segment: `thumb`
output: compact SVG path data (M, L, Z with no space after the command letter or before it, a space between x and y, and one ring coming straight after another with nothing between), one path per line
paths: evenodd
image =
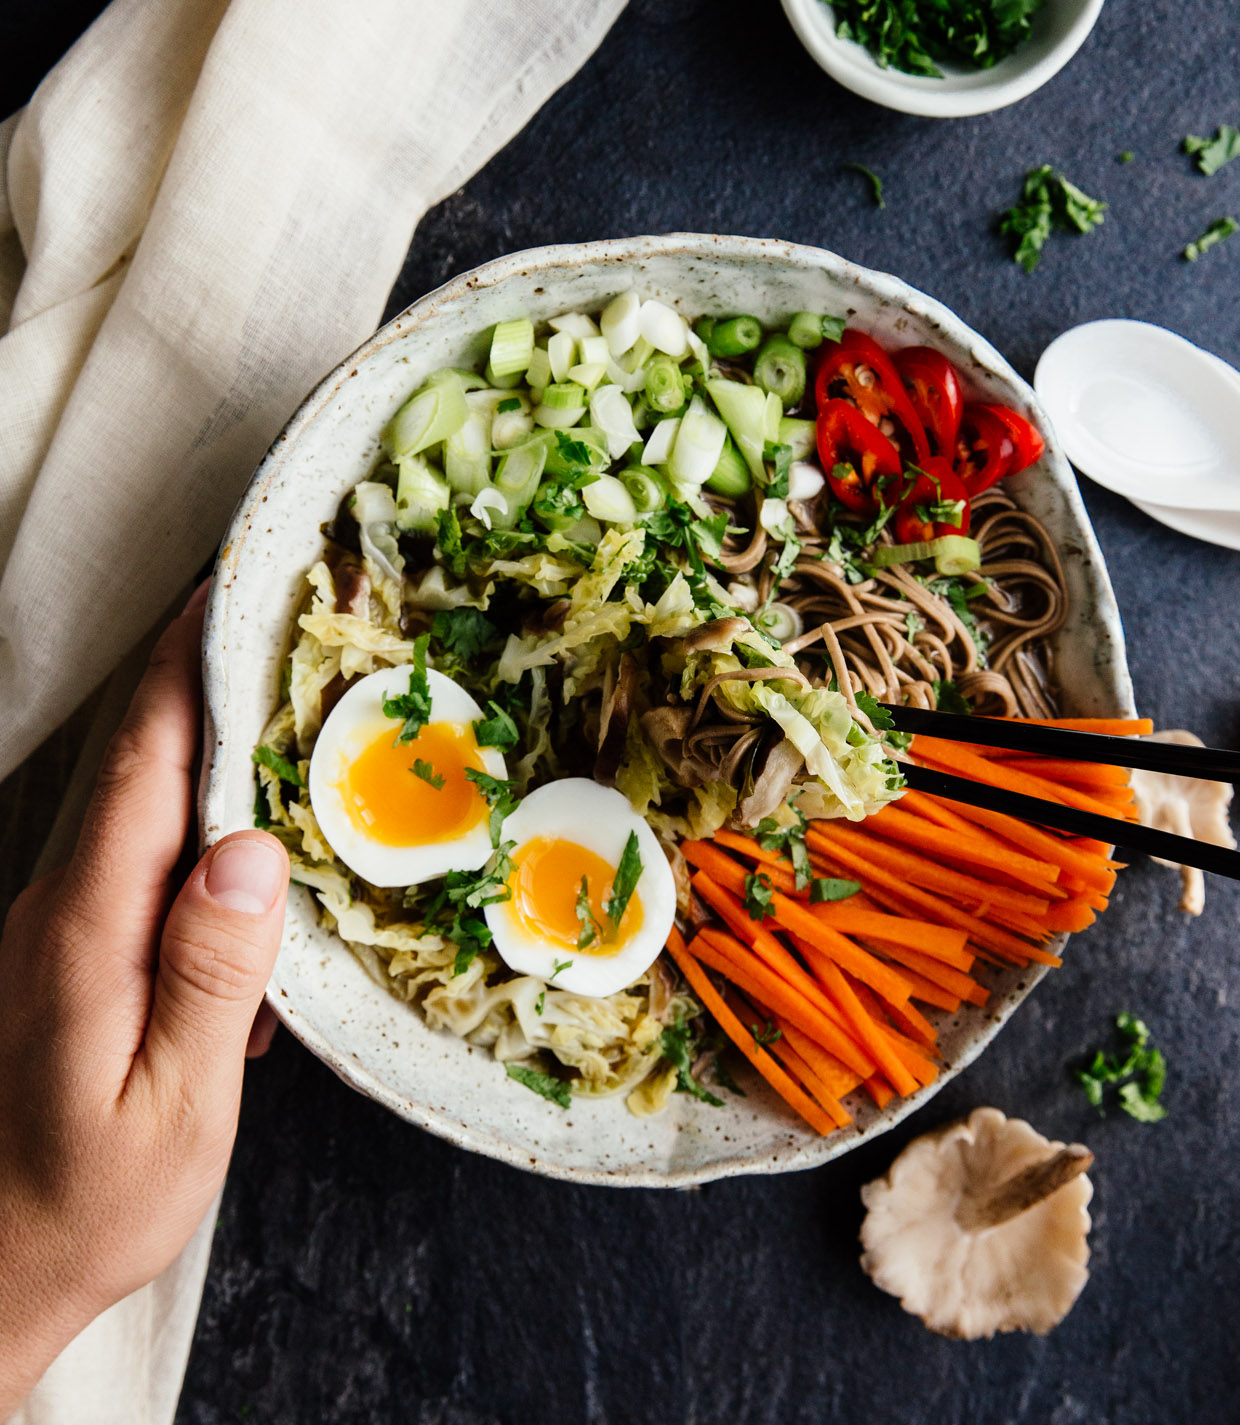
M146 1047L155 1079L193 1085L194 1095L239 1089L248 1037L279 949L289 877L289 861L281 842L265 832L245 831L223 838L203 856L174 901L165 921Z

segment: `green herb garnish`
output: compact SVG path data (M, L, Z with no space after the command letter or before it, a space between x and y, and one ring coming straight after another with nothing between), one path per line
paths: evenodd
M583 874L575 903L575 910L580 929L577 939L577 949L582 952L602 936L601 928L590 904L588 877Z
M884 209L886 205L883 197L883 184L881 178L868 167L858 162L846 162L843 166L862 175L870 185L874 206L880 209Z
M759 922L776 914L772 905L774 893L772 882L766 874L761 872L746 874L744 885L744 904L750 918Z
M877 732L886 732L894 730L894 723L891 712L880 704L878 700L868 691L861 689L854 692L854 699L858 708L868 719Z
M1151 1046L1149 1029L1143 1021L1129 1013L1121 1013L1116 1020L1116 1027L1128 1046L1124 1055L1108 1055L1099 1049L1086 1068L1073 1070L1073 1075L1084 1091L1090 1103L1105 1117L1104 1098L1107 1087L1116 1087L1119 1106L1138 1121L1150 1123L1159 1121L1166 1116L1166 1107L1159 1102L1166 1078L1166 1063L1161 1051Z
M506 413L521 409L521 399L514 397L501 399L497 406L497 413Z
M492 700L487 703L492 712L491 717L473 722L473 728L478 746L491 746L503 751L509 750L518 743L520 735L514 718L496 702Z
M1011 54L1029 36L1032 17L1039 11L1046 0L831 0L838 36L864 45L881 68L891 67L915 75L943 78L938 62L973 69L987 69Z
M508 1076L533 1092L567 1110L571 1105L571 1089L568 1082L527 1066L509 1062L504 1066Z
M407 692L384 700L381 710L386 718L404 720L394 745L402 745L414 740L429 719L431 711L431 698L426 670L426 656L430 635L426 632L415 639L413 663Z
M614 876L610 893L603 906L611 925L612 938L618 932L619 926L643 870L643 866L638 845L637 833L630 831Z
M554 980L561 973L572 966L573 962L570 958L562 961L557 959L553 959L553 966L551 975L549 981Z
M422 759L415 759L411 772L436 790L442 790L445 783L445 776L441 774L436 774L431 763Z
M814 877L810 886L810 903L834 902L846 899L860 892L862 888L861 883L847 879Z
M762 849L787 855L792 863L796 887L799 891L809 884L812 877L809 854L805 839L807 824L805 817L795 808L791 808L797 824L787 827L781 826L772 818L762 818L755 830L755 838Z
M253 762L266 768L274 773L282 780L301 789L305 784L296 766L273 748L263 745L256 748L252 754Z
M1182 150L1194 159L1197 168L1203 175L1210 176L1240 155L1240 131L1231 125L1223 124L1218 127L1213 139L1197 135L1187 135L1182 142Z
M935 679L932 684L935 696L937 710L962 715L973 715L973 705L959 690L953 680Z
M493 848L499 846L502 825L505 819L517 805L516 782L509 780L500 779L468 767L465 772L466 779L475 784L491 808L489 828Z
M1038 264L1044 246L1053 230L1087 233L1103 222L1106 203L1088 196L1049 165L1045 164L1027 173L1018 202L1000 216L1000 232L1018 239L1013 259L1031 273Z
M467 560L462 541L462 533L458 514L455 506L449 506L436 513L436 544L449 569L457 579L463 579L467 571Z
M1187 244L1181 255L1188 261L1195 261L1203 254L1235 233L1240 226L1234 218L1224 217L1213 221L1201 236L1196 240Z
M783 1037L782 1031L775 1026L772 1020L768 1018L763 1026L751 1023L748 1027L756 1045L766 1047L776 1042Z
M1132 162L1136 155L1131 151L1126 150L1119 153L1118 160L1121 164L1127 164Z
M677 1069L677 1092L685 1092L712 1106L723 1107L723 1102L702 1086L692 1075L692 1066L695 1055L693 1051L693 1037L683 1012L673 1026L664 1027L660 1041L663 1056Z
M445 651L464 661L474 658L497 638L497 631L486 615L479 609L467 607L436 611L433 619L431 632L434 639L441 644Z

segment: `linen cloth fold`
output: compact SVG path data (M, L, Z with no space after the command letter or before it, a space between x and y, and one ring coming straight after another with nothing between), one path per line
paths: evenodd
M140 642L212 552L250 473L304 393L376 327L420 217L488 160L585 61L625 5L621 0L114 0L19 112L0 125L0 779L8 775ZM212 1215L168 1274L106 1313L62 1355L15 1418L22 1425L164 1425L174 1413L209 1251ZM116 718L123 702L111 698L100 716Z

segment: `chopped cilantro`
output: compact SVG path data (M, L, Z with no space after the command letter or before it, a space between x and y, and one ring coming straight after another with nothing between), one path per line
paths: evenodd
M479 916L458 913L444 932L445 937L458 946L453 963L453 978L467 971L479 953L488 948L493 939L485 919Z
M924 629L925 625L923 621L916 612L910 611L905 615L905 625L907 638L911 641L915 638L916 634Z
M969 605L970 600L985 593L988 586L983 583L966 587L961 580L953 578L942 578L929 581L926 586L930 591L946 598L949 604L975 645L980 666L986 667L986 650L989 640L979 627L975 616Z
M478 745L494 747L502 751L508 751L518 743L520 735L514 718L496 702L492 700L487 705L492 711L491 717L473 722L473 727Z
M1132 151L1126 150L1119 153L1118 160L1121 164L1127 164L1132 162L1136 156Z
M786 444L773 444L768 442L764 449L764 460L772 462L774 467L772 477L766 487L766 495L773 498L786 498L789 491L789 474L793 459L793 448Z
M577 949L581 951L586 949L597 940L601 938L601 927L593 912L590 902L588 877L583 874L575 903L575 911L580 927L577 939Z
M744 904L750 918L759 922L775 914L772 904L774 891L770 878L763 872L746 874L744 885Z
M1187 244L1183 250L1182 256L1189 261L1195 261L1207 251L1235 233L1240 226L1234 218L1224 217L1213 221L1198 239Z
M436 774L431 763L422 759L415 759L411 772L437 791L442 790L445 783L445 776L441 774Z
M267 830L271 825L270 806L265 791L261 783L256 782L255 799L253 810L253 822L256 828Z
M509 1062L504 1066L508 1076L533 1092L567 1110L571 1104L571 1088L568 1082L525 1065Z
M970 716L973 712L973 704L959 690L952 680L935 679L932 684L938 711Z
M543 1016L546 999L546 990L544 986L535 1003L535 1011L539 1016Z
M1086 234L1103 222L1106 203L1090 197L1046 163L1026 174L1019 201L1000 216L1000 232L1018 239L1013 259L1029 273L1038 265L1044 245L1054 229Z
M762 818L755 831L756 840L761 848L768 851L781 852L790 858L794 872L796 889L802 889L810 883L811 877L810 861L805 839L807 824L805 817L796 809L792 808L797 823L788 827L781 826L772 818Z
M881 705L877 699L866 690L857 690L853 695L859 709L869 720L875 729L880 732L894 730L894 723L891 712Z
M1109 1055L1100 1050L1096 1051L1086 1068L1073 1070L1073 1075L1084 1091L1089 1102L1105 1117L1104 1098L1107 1087L1115 1087L1120 1107L1133 1118L1148 1123L1160 1121L1166 1114L1166 1108L1159 1100L1166 1081L1166 1063L1161 1051L1149 1045L1150 1031L1143 1021L1129 1013L1121 1013L1116 1020L1116 1026L1127 1047L1124 1055Z
M426 671L426 653L430 635L425 633L415 639L413 665L410 675L408 692L383 701L382 714L389 719L403 719L403 723L394 745L401 745L413 741L429 719L431 711L431 698Z
M692 1075L692 1066L694 1058L692 1033L683 1012L674 1025L663 1028L660 1043L663 1055L677 1070L677 1092L685 1092L712 1106L723 1107L723 1102L703 1087Z
M474 658L498 637L495 627L481 610L469 606L437 611L432 622L432 635L446 651L464 661Z
M462 533L458 513L454 506L450 505L436 513L436 544L448 567L456 579L463 579L467 571L467 560L462 541Z
M865 178L870 186L874 206L880 209L884 209L886 205L883 197L883 184L881 178L868 167L858 162L849 162L844 163L844 168L857 172Z
M891 67L907 73L941 79L937 62L985 70L1008 56L1029 36L1032 17L1039 11L1046 0L937 0L832 0L837 36L863 44L881 68Z
M762 1026L755 1023L747 1026L754 1040L755 1044L761 1047L767 1047L782 1038L782 1031L775 1026L769 1017Z
M614 937L643 870L639 848L637 834L631 831L627 839L613 879L610 895L605 902L605 910L611 925L612 936Z
M862 888L861 883L847 879L814 877L810 887L810 903L818 903L840 901L858 893Z
M521 409L522 404L520 399L516 397L509 397L501 400L497 406L497 413L506 413Z
M496 778L472 768L467 768L465 774L466 779L475 784L490 806L489 829L493 848L500 845L501 831L504 820L518 804L515 782Z
M1240 155L1240 131L1231 125L1223 124L1218 127L1213 139L1197 135L1187 135L1182 142L1182 150L1194 159L1197 168L1203 175L1210 176Z
M282 780L299 788L304 787L305 784L296 766L273 748L263 745L256 748L252 754L252 760L257 764L265 767L274 773Z
M839 343L847 326L847 319L843 317L834 317L825 315L820 318L822 326L823 339L830 342Z

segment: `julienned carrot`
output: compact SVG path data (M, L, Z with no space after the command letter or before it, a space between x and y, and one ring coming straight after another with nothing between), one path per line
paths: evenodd
M818 845L829 854L832 846L845 845L929 889L970 905L983 906L1004 905L1036 916L1045 912L1050 902L1046 898L1033 896L938 864L919 854L853 827L833 821L815 823L806 836L811 848Z
M910 1004L902 1010L881 1004L867 987L857 982L849 981L850 987L868 1013L883 1027L892 1026L888 1032L903 1042L912 1050L931 1062L938 1057L937 1038L932 1025Z
M857 1041L851 1025L844 1028L797 992L733 938L703 930L695 939L693 953L736 984L740 989L783 1015L857 1072L872 1073L879 1061Z
M819 1077L838 1101L864 1081L856 1075L845 1065L792 1024L779 1016L773 1016L776 1025L795 1050L813 1066Z
M763 1010L745 1000L732 986L723 995L726 1002L745 1026L750 1028L755 1037L764 1031L768 1022L774 1032L768 1043L764 1040L760 1045L778 1059L807 1092L814 1098L838 1126L843 1127L852 1120L839 1102L829 1083L820 1076L812 1062L799 1052L772 1017Z
M1095 913L1084 900L1074 899L1058 904L1048 914L1048 926L1055 931L1079 932L1093 924L1096 918Z
M728 1008L697 961L688 952L677 932L673 929L667 948L690 985L724 1032L786 1103L823 1136L836 1126L825 1111L788 1076L754 1040Z
M950 966L907 947L884 944L878 947L892 959L958 998L972 1000L981 988L968 974L964 974ZM985 991L981 990L983 1004L987 996Z
M1105 763L1094 763L1046 757L1017 757L1009 760L1007 765L1016 770L1056 781L1064 781L1086 788L1120 788L1130 790L1128 769Z
M782 944L762 926L748 918L742 907L703 871L693 878L693 887L727 924L734 938L765 962L769 969L835 1025L838 1032L838 1042L823 1044L863 1077L872 1073L875 1065L849 1038L832 1003L817 983ZM727 954L729 947L725 944L720 948Z
M1103 815L1112 815L1112 809L1108 804L1064 784L1014 770L1008 762L982 757L972 748L944 739L928 739L920 734L914 741L913 750L916 760L944 771L1007 790L1076 807Z
M721 828L713 834L712 841L739 853L751 859L775 866L791 874L793 869L790 859L781 853L763 848L755 838Z
M956 905L949 900L915 886L894 872L874 865L852 850L837 845L828 856L812 851L811 856L816 866L834 876L863 878L868 890L898 912L906 912L909 905L923 917L965 929L974 944L1010 960L1025 961L1028 947L1024 941Z
M1061 869L1057 864L1032 859L1011 848L1003 848L978 835L969 835L932 824L923 818L892 804L867 819L867 827L889 838L947 858L974 866L992 868L1023 882L1036 890L1056 881Z
M1119 718L1070 718L1044 719L1021 717L999 719L1049 727L1056 727L1116 736L1147 736L1153 733L1153 722L1146 718L1125 719Z
M881 1028L865 1010L833 960L827 956L820 956L815 967L825 987L866 1048L878 1063L881 1070L897 1093L905 1097L915 1091L919 1082Z

